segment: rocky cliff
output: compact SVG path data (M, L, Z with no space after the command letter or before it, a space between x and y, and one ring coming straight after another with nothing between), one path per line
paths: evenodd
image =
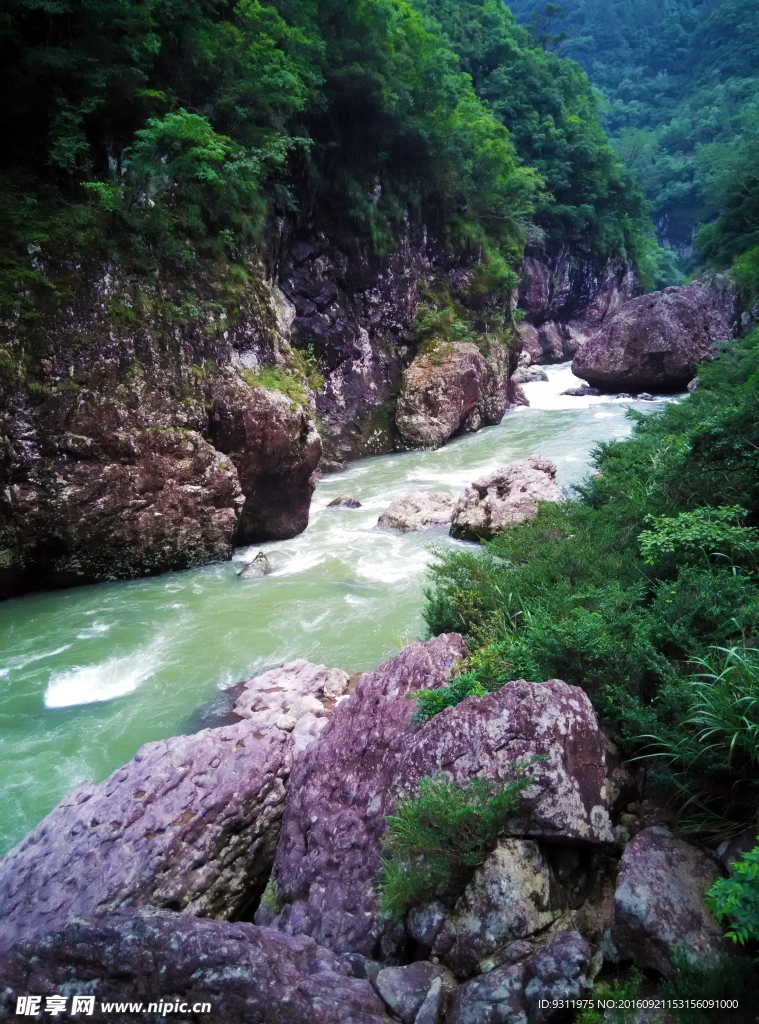
M231 296L205 281L157 283L148 288L111 267L101 268L32 329L14 322L3 324L0 429L0 597L26 589L143 576L229 557L234 545L291 537L306 528L317 467L327 471L355 458L411 447L436 447L454 435L499 422L506 408L525 400L512 379L520 344L512 335L508 293L482 288L477 253L450 255L429 237L404 235L390 255L375 256L365 244L335 246L322 234L306 231L301 238L281 233L267 267L251 267L248 281ZM558 330L563 338L602 318L633 285L630 269L575 259L567 248L528 249L516 301L526 313L521 339L534 360L563 357L564 342L551 348L539 340ZM450 343L442 338L420 343L414 320L430 281L468 320L471 341Z

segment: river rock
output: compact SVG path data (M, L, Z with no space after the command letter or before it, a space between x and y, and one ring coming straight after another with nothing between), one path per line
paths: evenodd
M329 502L327 506L328 508L337 507L355 509L361 507L361 503L356 499L350 495L342 495Z
M621 860L611 919L611 937L621 959L631 959L641 969L654 969L670 979L675 974L671 955L681 945L694 961L714 962L728 950L720 927L706 906L705 893L720 875L719 867L707 853L683 841L672 838L667 827L655 826L640 831L626 847Z
M425 1001L433 1004L426 1008L425 1015L431 1014L441 1004L444 989L452 987L453 980L444 968L425 961L419 961L407 966L386 968L380 971L376 978L375 987L392 1012L406 1024L415 1024ZM432 998L428 1000L433 987Z
M290 714L297 720L310 712L319 717L332 714L336 699L347 691L350 676L340 668L330 668L300 659L264 673L245 682L240 689L233 711L236 715L249 720L261 731L270 727L280 714Z
M529 936L551 924L561 914L551 868L539 845L535 841L519 839L502 839L487 859L476 871L473 878L457 902L450 920L446 922L454 943L448 950L440 950L440 931L434 937L434 950L444 954L444 961L459 978L471 977L480 962L490 957L509 943Z
M145 905L181 910L190 915L229 918L241 914L264 884L274 856L292 761L291 735L278 729L262 729L253 718L229 726L145 744L130 762L97 786L86 782L74 788L0 863L0 947L20 935L45 934L61 928L68 919Z
M590 387L587 384L579 387L574 387L566 390L561 393L562 396L581 397L592 397L599 396L601 393L599 389Z
M534 455L525 460L507 465L476 481L458 498L453 511L451 535L466 540L475 540L493 537L500 529L523 521L537 514L539 501L564 501L564 496L556 481L556 463L541 455Z
M537 365L521 366L513 373L511 378L514 383L521 384L539 382L544 382L548 380L547 372Z
M590 987L591 948L578 932L568 931L557 934L548 944L518 963L490 971L457 987L451 994L446 1024L543 1024L566 1017L560 1002L584 997Z
M672 287L633 299L607 318L601 327L578 352L572 364L572 373L605 391L657 392L682 390L694 378L698 364L714 358L718 345L731 339L733 335L730 304L724 293L701 283L695 283L682 287Z
M211 1014L192 1014L192 1020L207 1019L231 1024L305 1024L389 1024L389 1019L368 981L350 977L335 956L306 937L293 937L248 923L205 920L165 911L146 910L111 913L94 920L75 920L38 939L24 941L0 962L0 1016L15 1020L17 996L65 994L68 1011L72 1008L72 993L95 995L98 1011L101 1001L172 1003L187 1004L177 1019L188 1020L194 1004L210 1003ZM162 1017L126 1011L118 1014L119 1021L137 1022ZM87 1019L63 1014L57 1020Z
M214 446L229 456L236 467L242 490L246 497L236 529L235 543L243 545L265 540L288 539L303 531L308 524L310 502L316 483L316 470L321 454L321 440L308 409L295 404L283 393L259 387L237 388L233 398L228 389L216 392L209 416L209 430Z
M418 354L405 372L396 410L396 426L403 443L410 448L434 449L440 447L452 436L476 430L485 425L499 423L507 407L520 401L515 384L510 386L506 352L500 344L493 342L485 355L472 343L456 342L442 345L435 352Z
M513 763L543 756L532 768L534 783L524 792L520 810L507 825L512 835L601 843L614 841L605 801L605 741L585 692L556 680L543 684L515 682L484 698L470 698L415 729L411 720L415 706L406 695L415 689L442 685L465 651L460 636L448 634L422 644L414 644L360 680L353 698L339 705L332 719L295 767L273 873L273 885L278 909L259 907L257 924L274 925L291 934L307 934L339 953L354 952L387 962L399 960L407 942L403 928L387 920L379 911L375 886L381 865L385 817L394 812L399 793L412 792L420 779L446 771L459 786L478 774L501 783L513 778Z
M404 532L408 532L450 523L454 504L453 500L448 494L432 492L414 492L397 499L379 516L378 525Z
M242 569L238 574L239 578L250 579L260 578L271 573L272 569L270 562L264 552L259 551L252 561L245 564Z

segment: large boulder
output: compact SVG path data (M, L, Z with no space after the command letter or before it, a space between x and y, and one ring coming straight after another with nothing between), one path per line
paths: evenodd
M444 934L453 940L449 949L441 951L445 963L457 977L467 978L472 975L480 962L489 958L515 940L523 939L545 928L561 915L562 909L548 859L538 843L532 840L516 839L502 839L487 859L476 871L474 877L457 902L452 915L445 921ZM440 943L440 931L434 937Z
M727 950L722 930L706 906L705 893L720 875L718 864L707 853L671 836L665 826L655 826L642 830L626 847L621 860L611 919L611 937L621 959L632 959L640 968L657 970L666 977L674 976L673 954L679 946L694 961L716 962Z
M498 968L467 982L452 991L446 1024L546 1024L553 1019L564 1019L566 1002L583 998L591 985L591 947L576 931L558 933L551 942L523 960L509 966Z
M539 501L564 501L564 496L556 481L556 463L541 455L533 455L525 460L507 465L476 481L457 499L452 515L451 535L467 541L493 537L500 529L523 521L537 514Z
M573 359L572 370L575 375L606 391L653 392L682 391L693 378L699 364L714 357L718 345L733 337L729 296L700 282L682 287L673 287L628 301L605 320L600 328L579 350Z
M66 1011L55 1019L68 1022L86 1019L80 1014L71 1017L74 993L95 995L97 1019L115 1019L100 1010L104 1002L122 1002L133 1006L117 1013L119 1022L164 1018L157 1005L161 1000L168 1013L179 1013L181 1020L212 1020L232 1024L389 1024L389 1019L368 981L351 978L334 956L305 937L292 937L248 923L204 920L165 911L122 911L87 921L75 920L41 938L25 941L0 961L0 1017L15 1019L17 997L32 993L44 996L65 993ZM145 1017L152 1002L155 1014Z
M303 531L308 524L310 503L316 482L315 472L321 455L321 441L308 409L294 403L282 392L260 387L239 387L231 393L228 382L224 390L215 389L209 419L211 439L218 450L228 455L236 467L245 501L242 507L234 539L236 544L244 545L266 540L288 539Z
M506 352L495 342L485 356L473 343L457 342L441 345L434 352L418 354L405 372L396 410L396 426L403 443L410 448L434 449L440 447L452 436L476 430L485 425L499 423L511 401Z
M164 907L199 916L238 917L260 893L273 861L294 753L305 748L317 736L348 679L348 674L300 661L265 674L245 685L235 708L244 720L234 725L147 744L125 765L96 787L87 781L71 791L29 835L0 862L0 948L21 934L43 934L61 927L66 920L142 905ZM293 722L277 728L283 715Z
M445 771L460 786L478 775L503 783L513 778L514 763L540 756L532 768L534 783L524 792L520 810L507 825L510 835L594 844L614 841L604 798L605 743L591 705L583 691L556 680L544 684L510 683L494 695L470 699L436 716L419 729L411 721L415 705L406 696L413 690L442 685L465 650L460 637L452 633L411 647L360 680L353 698L341 704L317 741L305 753L295 768L273 874L272 900L258 910L256 921L295 934L307 934L339 953L351 952L386 961L399 961L408 942L404 928L387 920L379 909L375 885L380 872L386 816L394 812L399 794L413 792L420 779Z
M379 516L378 525L404 532L409 532L450 523L453 511L454 501L448 494L434 492L414 492L397 499Z
M443 998L449 988L454 984L453 980L445 969L428 961L419 961L406 966L385 968L378 973L375 983L375 987L385 1002L404 1024L416 1024L426 1002L428 1011L431 1015L435 1009L440 1010Z

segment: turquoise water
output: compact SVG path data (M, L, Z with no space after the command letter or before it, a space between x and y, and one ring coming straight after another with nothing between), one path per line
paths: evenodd
M631 431L624 411L631 404L651 412L659 404L558 397L560 391L577 383L566 366L549 367L550 382L525 386L533 407L508 412L500 425L457 439L441 450L369 458L318 482L307 532L291 540L260 545L272 563L274 574L261 580L240 581L236 572L260 547L237 551L232 562L154 578L31 595L0 604L0 854L12 846L56 804L65 791L84 778L98 782L131 757L142 743L204 727L227 708L224 689L253 674L300 657L353 671L371 668L424 631L420 611L430 544L458 545L441 530L402 535L376 528L378 515L393 499L411 490L434 490L457 494L475 478L499 465L539 452L557 460L559 483L569 487L587 475L589 452L598 441L624 437ZM326 508L331 499L347 492L363 503L358 510Z

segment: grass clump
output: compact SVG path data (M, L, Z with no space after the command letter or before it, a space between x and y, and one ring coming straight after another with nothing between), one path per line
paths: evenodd
M264 368L256 372L245 370L241 371L244 380L250 387L279 391L288 397L294 406L307 406L309 397L307 389L303 380L300 376L289 372L277 366Z
M423 723L446 708L455 706L468 697L473 696L479 697L483 696L488 692L474 673L464 673L455 677L446 685L437 688L416 691L413 695L417 703L417 710L412 721Z
M481 778L470 780L464 788L439 777L421 779L416 796L407 796L399 802L396 815L387 817L386 854L377 886L381 908L391 918L400 919L409 908L432 898L456 893L463 888L475 867L484 861L504 831L507 820L519 806L520 794L532 781L522 773L525 765L517 767L522 776L503 786Z

